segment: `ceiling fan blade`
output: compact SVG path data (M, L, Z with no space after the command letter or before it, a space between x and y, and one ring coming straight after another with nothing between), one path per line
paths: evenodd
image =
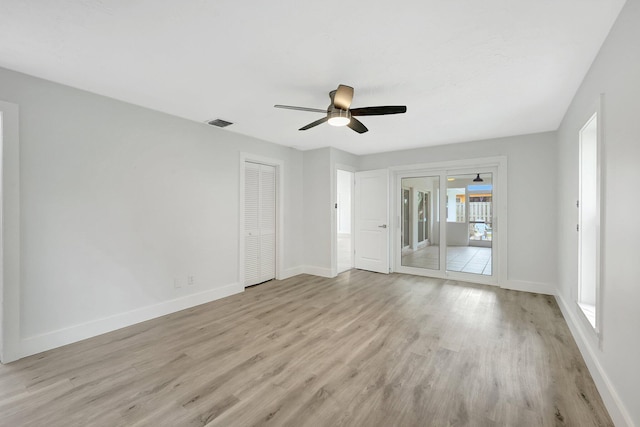
M292 110L305 111L314 112L325 113L328 111L327 110L312 108L302 107L283 105L274 105L275 108L288 109Z
M300 131L307 130L314 127L326 122L327 120L328 122L328 116L326 116L307 125L299 129Z
M406 106L377 106L375 107L370 107L356 108L350 110L351 116L361 116L384 115L405 113L407 110Z
M353 117L351 117L351 121L346 125L353 130L361 134L367 132L368 130L364 124L358 120Z
M340 84L337 89L333 98L333 104L336 108L344 110L348 110L351 104L353 98L354 92L353 87L348 86Z

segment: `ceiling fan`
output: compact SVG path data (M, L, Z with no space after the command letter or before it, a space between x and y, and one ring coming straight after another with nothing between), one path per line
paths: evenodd
M383 106L367 107L350 109L354 93L353 87L340 84L337 89L330 92L331 103L326 110L312 108L282 105L273 105L278 108L312 112L325 113L326 116L307 125L299 129L301 131L306 130L326 122L334 126L347 126L353 130L361 134L369 131L355 116L367 116L397 114L406 112L406 106Z

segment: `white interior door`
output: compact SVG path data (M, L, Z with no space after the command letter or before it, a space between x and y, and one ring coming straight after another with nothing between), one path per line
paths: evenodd
M251 286L275 278L275 237L276 225L275 202L276 180L275 167L246 161L245 168L245 247L245 286Z
M355 189L355 268L389 274L389 232L388 185L389 181L388 170L372 170L374 171L356 172L355 177L356 184Z

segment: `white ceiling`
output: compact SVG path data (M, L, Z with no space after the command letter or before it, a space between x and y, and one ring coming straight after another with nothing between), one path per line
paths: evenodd
M0 5L0 66L201 122L217 117L236 123L227 130L304 150L329 146L360 154L553 130L557 128L573 96L622 7L625 0L541 0L537 1L487 0L339 1L139 0L1 0ZM328 92L343 83L356 88L352 107L383 105L407 105L407 114L360 119L370 130L361 136L347 128L335 128L325 124L307 131L297 131L299 127L320 118L323 114L275 109L277 103L325 109L329 103Z

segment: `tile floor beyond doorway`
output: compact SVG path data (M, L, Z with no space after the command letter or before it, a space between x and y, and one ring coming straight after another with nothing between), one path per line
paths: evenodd
M447 261L446 270L451 271L487 275L492 275L492 248L464 246L449 246L447 249ZM414 251L403 250L402 257L402 265L419 268L432 269L439 269L439 246L435 245L431 245Z

